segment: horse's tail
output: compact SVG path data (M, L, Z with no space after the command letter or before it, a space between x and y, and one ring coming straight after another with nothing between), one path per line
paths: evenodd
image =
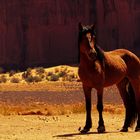
M128 94L127 97L127 101L128 105L127 103L129 110L129 115L130 119L129 117L130 123L130 127L134 127L133 126L135 123L137 119L138 114L136 106L136 102L135 93L133 88L129 80L127 85L126 83L126 89Z

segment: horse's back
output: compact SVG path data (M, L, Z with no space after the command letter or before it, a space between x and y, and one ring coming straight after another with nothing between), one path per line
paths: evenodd
M112 57L112 60L117 62L118 61L114 58L118 58L117 57L121 59L119 60L121 63L122 59L126 65L127 69L127 74L131 76L134 75L132 76L137 76L139 75L140 77L140 59L133 53L125 49L119 49L112 51L106 53Z

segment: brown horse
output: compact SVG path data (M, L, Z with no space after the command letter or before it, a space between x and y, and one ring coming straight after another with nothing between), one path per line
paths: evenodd
M124 124L121 130L123 132L127 132L129 127L137 120L137 124L135 130L136 131L140 131L140 61L138 57L136 55L129 51L125 49L119 49L112 51L106 52L101 49L96 43L96 38L95 29L94 25L90 26L82 26L79 22L79 38L80 62L79 69L78 73L83 85L84 95L85 95L86 107L86 122L85 127L79 132L83 133L87 133L90 129L92 127L91 112L91 91L94 87L97 91L97 109L99 113L99 125L97 129L99 134L105 132L105 127L103 118L102 114L103 108L103 100L102 102L103 95L103 91L104 87L110 86L114 84L116 84L119 90L126 110L125 115L125 119Z

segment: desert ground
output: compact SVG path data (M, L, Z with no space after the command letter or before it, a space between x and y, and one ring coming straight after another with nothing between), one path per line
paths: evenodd
M0 81L5 77L6 81L0 83L0 140L93 140L127 140L140 140L140 132L134 132L134 128L130 128L129 132L125 133L119 131L123 125L124 117L124 108L120 97L117 88L114 86L105 89L104 94L104 119L106 127L106 133L102 134L98 134L96 129L98 124L98 113L96 109L96 92L93 88L92 95L92 112L93 126L91 130L88 134L79 134L79 127L84 127L85 122L85 118L84 97L81 83L76 75L77 71L77 68L67 68L69 74L66 78L66 74L61 71L62 76L58 77L55 76L51 77L52 73L48 72L47 75L48 77L44 79L44 71L40 70L37 72L41 73L41 77L45 80L40 80L34 81L32 78L34 77L28 77L24 72L24 77L28 78L30 79L23 80L23 76L21 77L23 73L13 74L2 74ZM55 69L55 73L57 73L61 70ZM34 70L32 75L34 75Z

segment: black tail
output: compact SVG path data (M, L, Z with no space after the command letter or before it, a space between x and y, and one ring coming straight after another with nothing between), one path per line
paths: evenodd
M135 123L137 119L138 113L136 108L136 104L135 93L132 86L130 82L128 82L127 86L126 84L126 89L128 94L127 99L127 101L128 105L127 103L129 110L129 114L128 112L129 116L129 126L132 127L133 127L133 126Z

